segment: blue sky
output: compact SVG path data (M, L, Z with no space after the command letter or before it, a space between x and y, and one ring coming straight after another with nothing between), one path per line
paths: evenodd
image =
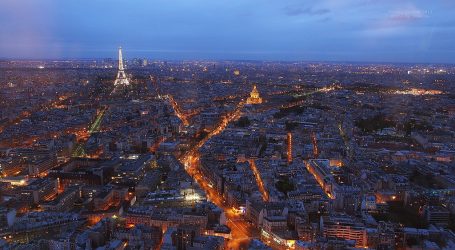
M455 0L221 0L0 0L0 58L82 58L115 57L117 46L123 46L125 58L144 57L155 59L220 59L350 61L389 62L442 62L455 63Z

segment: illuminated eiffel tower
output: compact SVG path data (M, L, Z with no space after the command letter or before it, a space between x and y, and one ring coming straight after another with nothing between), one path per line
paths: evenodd
M116 79L114 83L114 86L129 86L130 84L129 80L128 79L124 70L122 54L122 49L123 48L119 47L118 58L119 56L118 67L118 71Z

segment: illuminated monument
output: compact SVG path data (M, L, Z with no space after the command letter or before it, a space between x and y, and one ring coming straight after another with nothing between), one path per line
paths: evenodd
M130 84L129 80L127 78L126 74L124 70L122 54L122 49L123 48L119 47L118 58L119 56L118 67L118 71L116 79L114 83L114 86L129 86Z
M250 96L247 100L247 104L261 104L262 102L262 98L261 98L257 89L256 84L255 86L254 84L253 89L250 94Z

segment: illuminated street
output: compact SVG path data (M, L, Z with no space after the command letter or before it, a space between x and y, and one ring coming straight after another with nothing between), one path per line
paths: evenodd
M188 126L189 124L188 118L181 109L177 102L175 100L173 96L171 95L166 95L176 114L178 118L182 121L185 126Z
M86 136L82 137L81 136L81 141L78 142L74 149L73 154L72 152L73 157L80 157L84 155L85 155L84 148L85 143L92 133L99 131L102 122L105 114L109 107L105 106L98 113L94 120L90 125L87 131L86 132Z
M198 168L199 166L199 155L198 150L211 138L222 132L229 124L229 123L238 119L244 103L242 100L237 106L234 111L227 115L220 121L218 126L213 129L209 134L200 141L196 143L196 145L181 157L181 161L189 175L191 175L199 185L206 193L208 200L212 202L224 210L227 220L227 224L231 229L232 238L228 244L228 249L238 249L242 246L245 246L252 237L258 237L258 232L254 229L237 213L230 207L226 206L223 196L218 193L214 188L210 186Z
M261 193L264 201L268 201L269 197L269 196L264 186L264 184L262 180L262 178L259 171L258 170L255 161L252 159L251 159L248 161L256 179L256 182Z

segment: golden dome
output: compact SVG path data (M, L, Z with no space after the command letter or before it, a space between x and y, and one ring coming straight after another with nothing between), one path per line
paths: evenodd
M247 104L258 104L262 103L262 98L261 98L258 90L256 85L253 85L253 89L250 94L250 96L247 100Z

